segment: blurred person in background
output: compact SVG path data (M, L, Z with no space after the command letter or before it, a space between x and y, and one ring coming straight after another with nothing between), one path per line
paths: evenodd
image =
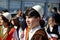
M55 18L57 25L60 25L60 9L57 10L57 16L56 14Z
M57 12L57 8L55 7L53 7L51 11L50 16L51 18L51 16L54 17L55 21L57 25L60 25L60 19L59 8Z
M20 25L23 29L24 30L26 25L24 24L26 24L25 20L25 16L21 10L18 10L17 15L13 18L18 18L20 22Z
M17 28L20 27L17 19L13 18L10 20L10 21L13 27L16 29L13 34L13 40L18 40Z
M59 31L58 30L59 26L55 23L55 19L53 17L49 17L47 27L47 33L49 40L58 40L59 38Z
M13 35L14 32L15 30L15 28L12 27L12 29L9 21L10 19L9 19L10 17L9 14L7 15L5 14L5 16L4 15L0 15L0 23L1 23L1 26L0 26L1 28L0 28L0 40L12 40L13 37L12 35ZM7 17L8 16L8 17Z
M8 12L7 8L6 10L5 8L3 11L2 9L2 14Z
M58 27L59 31L59 36L60 34L60 9L57 10L58 14L58 21L59 29ZM60 35L59 38L60 40Z
M18 40L22 40L23 39L22 35L23 37L23 32L22 34L23 30L19 23L19 19L13 18L12 17L11 22L14 26L15 29L16 27L16 29L13 35L14 39Z
M56 13L57 15L57 8L55 7L54 6L51 10L51 12L49 16L55 16Z
M11 16L11 13L9 13L9 11L6 8L5 10L2 10L2 13L6 17L6 16L9 17L9 21L10 21L11 17L13 17ZM8 15L10 15L8 16ZM10 17L9 16L10 16Z

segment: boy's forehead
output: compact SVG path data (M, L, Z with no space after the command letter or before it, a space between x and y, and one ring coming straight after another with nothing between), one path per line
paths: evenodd
M32 17L26 16L26 18L36 18L36 17L32 16ZM39 18L37 17L37 18Z

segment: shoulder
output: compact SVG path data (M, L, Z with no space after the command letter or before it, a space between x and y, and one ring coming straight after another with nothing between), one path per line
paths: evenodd
M34 33L37 34L45 35L45 30L46 29L42 28L38 30Z
M38 34L35 34L32 38L31 40L42 40L43 36Z
M48 40L48 38L44 28L41 28L43 29L38 29L40 30L36 31L32 38L32 40Z

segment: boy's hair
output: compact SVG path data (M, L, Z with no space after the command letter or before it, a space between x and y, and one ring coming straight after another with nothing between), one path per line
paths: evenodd
M30 17L36 17L34 18L40 17L40 15L37 11L32 8L30 8L26 10L25 15L26 17L27 15L30 19Z

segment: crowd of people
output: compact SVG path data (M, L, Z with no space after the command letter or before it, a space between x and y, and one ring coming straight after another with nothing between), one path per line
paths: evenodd
M11 16L11 13L8 12L8 10L2 10L0 13L0 40L59 40L60 38L60 9L55 8L57 7L52 8L52 9L47 19L49 20L43 19L46 18L42 16L44 15L42 9L43 11L42 6L38 5L36 5L32 7L25 10L25 13L21 12L23 11L19 9L14 17Z

